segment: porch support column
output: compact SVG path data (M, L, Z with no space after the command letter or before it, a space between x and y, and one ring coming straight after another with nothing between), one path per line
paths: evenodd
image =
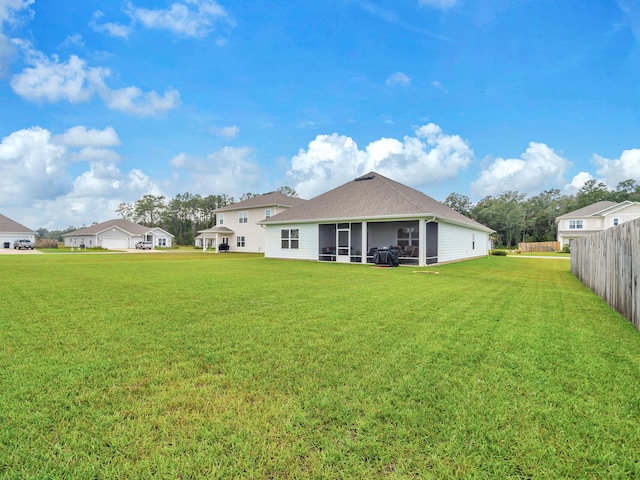
M362 231L361 246L362 244L361 253L361 263L365 264L367 263L368 243L367 245L368 232L367 234L368 228L368 222L364 221L362 223Z
M203 252L206 252L206 233L203 233L203 240L202 238L203 246Z
M426 263L425 258L426 260L426 241L427 237L426 233L426 222L424 218L420 218L419 221L419 266L424 267Z

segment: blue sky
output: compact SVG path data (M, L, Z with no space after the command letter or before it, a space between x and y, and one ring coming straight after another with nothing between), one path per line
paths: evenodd
M512 189L532 196L553 187L574 194L589 178L603 181L611 188L629 177L640 182L640 0L314 0L260 1L164 0L0 0L0 212L32 228L64 229L116 217L115 208L149 193L173 198L177 193L241 195L246 192L264 193L285 185L295 188L303 198L311 198L372 169L441 200L454 191L476 200Z

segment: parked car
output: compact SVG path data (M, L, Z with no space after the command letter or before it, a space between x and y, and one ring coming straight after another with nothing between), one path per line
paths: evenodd
M152 249L153 247L153 245L151 241L140 241L142 242L138 242L135 246L136 249L143 249L141 250L148 249Z
M14 245L14 249L29 249L33 250L34 248L34 243L31 241L27 239L21 239L15 241L13 247Z

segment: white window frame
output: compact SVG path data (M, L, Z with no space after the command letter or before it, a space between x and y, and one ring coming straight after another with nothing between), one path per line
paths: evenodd
M281 249L299 249L299 229L281 229Z
M162 247L166 247L166 238L158 238L157 242L157 246Z
M271 209L265 209L265 219L271 217Z
M218 216L218 225L224 225L224 213L219 213Z
M244 235L240 235L236 237L236 246L239 247L245 247L246 241L246 239Z
M238 223L241 224L247 224L248 222L248 211L241 211L239 212L238 213Z
M619 218L616 217L612 219L613 226L618 226L620 222L619 223Z
M583 220L569 220L569 229L573 230L574 229L583 229Z

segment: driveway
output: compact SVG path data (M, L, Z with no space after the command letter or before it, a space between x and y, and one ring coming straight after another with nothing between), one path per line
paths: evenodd
M43 252L33 249L35 250L26 249L20 250L12 248L0 248L0 254L20 254L25 255L38 254L42 254Z

